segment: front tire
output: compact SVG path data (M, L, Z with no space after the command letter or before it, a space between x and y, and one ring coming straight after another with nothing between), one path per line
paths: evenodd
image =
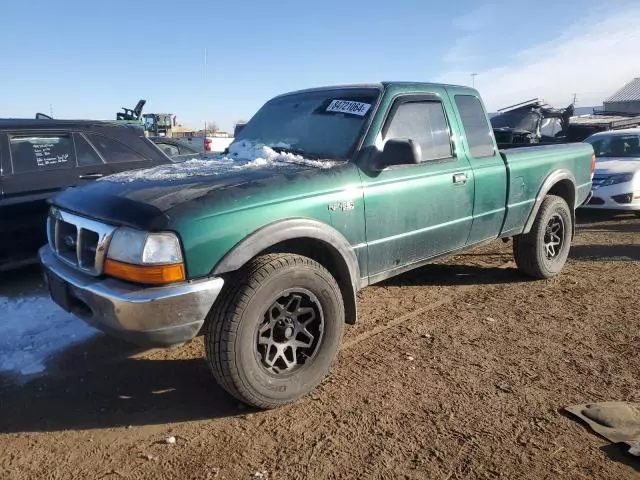
M525 274L538 279L545 279L553 277L560 272L567 260L570 248L573 228L573 220L569 207L563 198L553 195L549 195L543 200L531 230L529 233L514 237L513 249L515 261L519 269Z
M344 324L344 307L340 289L335 279L322 265L307 257L291 254L271 254L258 257L234 275L210 312L205 331L205 344L207 361L218 383L233 396L246 403L261 408L271 408L290 403L313 390L327 374L337 354Z

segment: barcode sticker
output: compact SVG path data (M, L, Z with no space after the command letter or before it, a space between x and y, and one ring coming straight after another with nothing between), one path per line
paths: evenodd
M371 106L371 104L353 101L335 99L337 100L332 100L326 110L328 112L344 113L351 114L359 116L363 116L367 113Z

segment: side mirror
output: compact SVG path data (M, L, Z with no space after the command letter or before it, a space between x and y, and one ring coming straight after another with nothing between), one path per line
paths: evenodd
M372 166L374 170L381 171L388 166L418 164L421 160L421 150L419 145L410 139L390 139L385 142L383 150L375 159Z

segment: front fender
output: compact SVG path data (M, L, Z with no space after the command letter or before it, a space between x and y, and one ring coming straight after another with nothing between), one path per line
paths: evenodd
M305 218L294 218L286 220L277 221L262 227L252 233L237 244L224 256L212 270L212 276L237 270L255 256L273 246L286 240L310 238L322 241L339 253L347 266L354 287L358 287L360 278L358 262L353 248L342 234L331 226L319 221Z
M303 243L305 239L319 242L324 250L331 254L334 271L343 294L347 323L355 323L357 315L356 292L362 285L356 254L352 246L342 234L331 226L322 222L306 218L292 218L275 222L262 227L252 233L234 246L218 263L212 270L211 275L217 276L226 273L236 271L257 255L270 249L283 242L294 240Z

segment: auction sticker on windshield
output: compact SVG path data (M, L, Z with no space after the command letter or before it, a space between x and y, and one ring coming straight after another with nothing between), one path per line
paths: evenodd
M336 99L337 100L332 100L326 110L328 112L344 113L351 114L359 116L363 116L367 113L371 106L371 104L364 103L355 101L346 100L342 100Z

